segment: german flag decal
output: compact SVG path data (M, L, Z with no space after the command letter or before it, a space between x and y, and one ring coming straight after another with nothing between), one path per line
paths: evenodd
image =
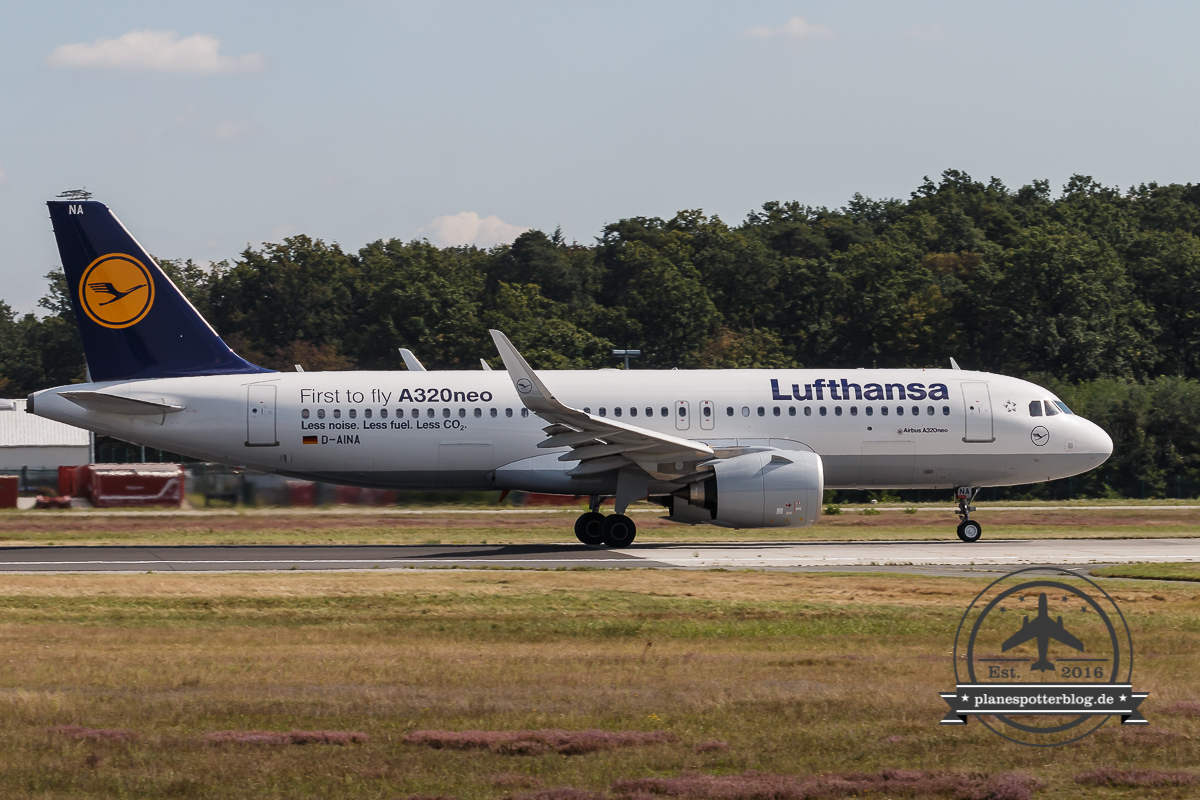
M303 444L307 445L312 444L318 444L318 437L314 435L315 436L303 436Z

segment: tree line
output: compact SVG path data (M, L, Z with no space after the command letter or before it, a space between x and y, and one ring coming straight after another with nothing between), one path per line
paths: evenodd
M964 367L1006 373L1048 383L1078 411L1107 427L1117 443L1113 460L1077 482L1078 492L1170 495L1190 480L1191 494L1200 493L1200 324L1200 185L1144 184L1124 191L1073 176L1056 197L1045 180L1015 189L950 170L918 187L907 200L855 197L841 209L809 207L796 202L768 202L736 225L692 209L668 219L633 217L606 225L592 244L568 243L559 232L528 231L506 247L437 247L425 241L378 240L354 252L303 235L244 251L238 260L202 266L185 260L159 262L228 343L248 360L277 369L397 369L399 347L411 348L429 368L476 369L481 356L498 366L487 328L502 328L538 369L615 367L612 348L639 348L641 368L844 367L946 366L952 356ZM41 316L16 314L0 301L0 395L11 396L84 379L83 359L61 272L53 272Z

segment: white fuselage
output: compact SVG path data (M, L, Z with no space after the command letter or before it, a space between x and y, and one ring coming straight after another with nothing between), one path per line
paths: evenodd
M206 460L302 478L404 489L509 489L580 494L610 494L609 478L573 479L564 475L575 463L557 460L564 449L538 450L546 423L526 410L505 371L273 373L119 381L48 389L33 396L36 414L130 441ZM1053 394L1031 383L995 374L955 370L781 370L549 371L538 374L564 404L633 425L719 447L764 446L813 450L822 457L826 488L932 488L1025 484L1075 475L1099 465L1112 453L1112 441L1095 423L1059 410ZM85 409L57 393L83 389L181 407L177 412L132 414ZM1033 401L1051 407L1031 416Z

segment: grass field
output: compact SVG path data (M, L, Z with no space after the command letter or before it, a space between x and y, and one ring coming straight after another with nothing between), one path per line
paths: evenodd
M572 525L579 509L502 512L464 509L451 512L435 509L418 512L313 509L293 511L205 512L164 514L147 511L117 513L34 511L0 512L0 545L69 544L367 544L545 543L574 541ZM848 509L838 515L824 515L815 527L793 531L720 529L710 526L685 526L660 519L662 509L640 508L633 512L640 542L686 542L953 539L957 519L950 506L926 507L909 514L903 509ZM975 517L983 523L986 538L1119 538L1200 536L1200 505L1157 508L1014 508L997 503L996 507L981 506Z
M899 768L942 771L947 790L903 795L950 797L966 771L994 777L1013 770L1045 784L1035 797L1186 797L1195 788L1097 788L1076 784L1075 776L1098 769L1192 770L1200 761L1200 725L1195 656L1200 649L1200 590L1184 582L1109 582L1134 635L1136 686L1152 693L1142 707L1152 727L1123 730L1111 723L1080 743L1048 751L1009 744L975 723L959 729L936 725L946 708L937 695L955 683L950 651L961 614L982 581L915 576L599 570L595 571L415 571L343 574L3 576L0 584L0 797L393 798L419 794L475 799L571 787L616 798L637 795L620 780L701 775L867 773ZM467 737L483 749L436 749L410 740L415 731L546 730L651 733L650 741L608 750L604 733L568 756L539 741L497 746L484 732ZM213 743L205 737L218 731L298 731L362 732L369 740L355 744ZM714 790L687 796L739 797Z

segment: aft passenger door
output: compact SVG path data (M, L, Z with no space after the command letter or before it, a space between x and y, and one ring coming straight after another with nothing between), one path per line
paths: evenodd
M995 442L989 387L986 382L963 382L962 387L965 416L965 434L963 438L963 442Z
M276 397L277 389L274 384L253 384L248 386L247 405L247 437L245 445L252 447L278 446L276 427Z

